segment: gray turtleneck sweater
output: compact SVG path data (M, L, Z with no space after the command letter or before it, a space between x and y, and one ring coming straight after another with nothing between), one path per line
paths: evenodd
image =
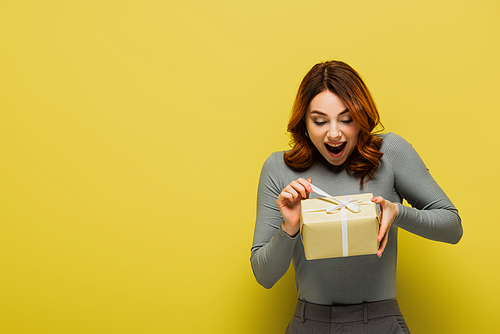
M305 172L296 172L289 168L283 160L283 152L275 152L265 161L260 177L257 202L257 213L253 244L251 251L251 265L257 281L266 288L271 288L287 271L291 261L293 262L298 298L311 303L328 305L343 304L354 304L396 298L397 236L399 227L428 239L455 244L461 239L462 231L461 220L456 209L445 193L433 179L425 165L411 145L398 135L390 133L382 136L383 141L380 149L384 154L380 161L380 165L373 178L360 187L358 177L346 171L345 166L334 166L322 159ZM305 179L311 177L314 184L333 196L370 193L398 204L399 212L390 229L388 244L381 258L376 255L368 255L316 260L307 260L304 255L303 245L299 236L291 237L280 228L283 219L276 205L276 201L281 191L292 181L301 177ZM403 197L413 208L401 205ZM311 198L322 197L312 193Z

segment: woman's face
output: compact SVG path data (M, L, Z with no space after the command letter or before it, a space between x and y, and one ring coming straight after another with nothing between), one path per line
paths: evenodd
M330 164L338 166L344 163L354 150L357 144L360 129L353 121L350 114L345 105L338 96L327 90L325 90L314 97L310 103L305 116L306 127L310 138L312 142L321 154Z

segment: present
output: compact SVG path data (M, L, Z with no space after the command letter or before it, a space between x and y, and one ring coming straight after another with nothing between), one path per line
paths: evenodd
M372 193L333 197L313 185L314 192L326 197L321 198L307 199L301 201L300 231L306 258L308 260L371 254L376 254L379 248L377 237L379 230L379 220L375 203L371 202Z

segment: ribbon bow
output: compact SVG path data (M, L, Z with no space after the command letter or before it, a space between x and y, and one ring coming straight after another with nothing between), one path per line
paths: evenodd
M356 199L353 199L342 201L334 197L322 190L316 186L311 184L313 191L318 194L329 198L329 200L333 201L337 205L330 206L324 209L315 209L305 210L304 212L316 211L320 211L324 210L328 213L332 213L343 208L349 209L351 211L355 213L360 213L360 204L374 204L372 203L364 202L360 202Z
M346 208L353 212L358 213L360 210L360 205L358 204L358 200L354 199L345 201L340 201L336 199L332 198L335 201L339 203L337 205L329 206L324 210L328 213L332 213L343 208Z

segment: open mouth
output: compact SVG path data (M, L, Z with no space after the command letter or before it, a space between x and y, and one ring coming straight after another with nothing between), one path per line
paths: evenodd
M342 142L344 143L337 144L333 144L325 143L325 146L327 150L333 154L337 155L341 153L345 147L346 146L346 142Z

